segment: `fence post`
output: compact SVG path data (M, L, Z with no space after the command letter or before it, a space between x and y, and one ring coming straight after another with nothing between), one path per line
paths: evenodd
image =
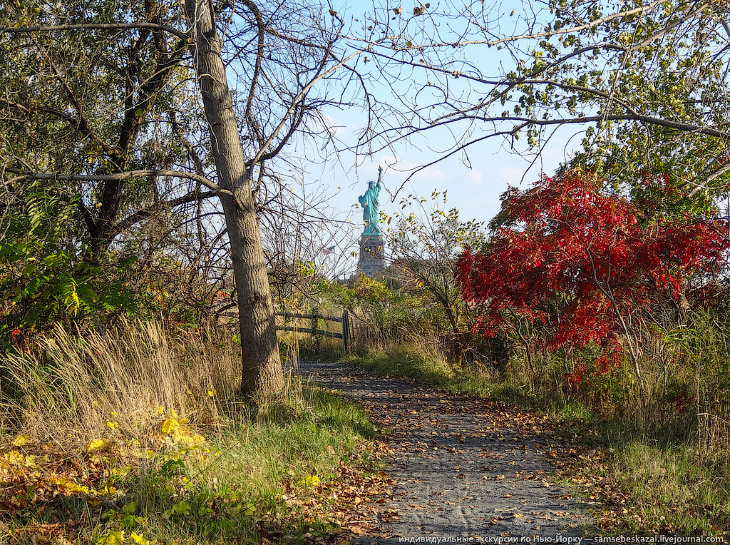
M350 338L349 315L347 309L344 309L342 315L342 328L343 348L345 353L348 354L350 350Z
M311 310L311 331L310 338L314 349L319 350L322 338L322 335L319 334L318 325L321 315L319 307L315 306Z

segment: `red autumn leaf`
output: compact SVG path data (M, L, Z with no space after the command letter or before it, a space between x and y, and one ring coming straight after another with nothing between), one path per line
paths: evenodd
M502 225L483 252L464 251L458 262L457 280L466 301L482 309L476 328L489 337L509 330L518 319L541 325L546 332L543 342L548 350L569 346L582 347L591 341L607 348L595 363L599 371L606 372L618 363L622 346L618 341L622 320L636 312L650 313L659 303L673 301L681 305L704 296L726 260L728 247L728 223L723 220L690 218L656 219L645 223L639 209L624 196L603 191L604 181L592 174L574 170L553 178L545 177L526 190L509 189L502 197ZM584 371L578 369L567 378L572 383L581 382Z

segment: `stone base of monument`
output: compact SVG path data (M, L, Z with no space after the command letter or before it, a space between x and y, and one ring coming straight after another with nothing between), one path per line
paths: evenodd
M385 268L384 251L384 239L382 235L368 235L362 234L360 241L360 251L357 272L363 274L370 278L377 276L382 273Z

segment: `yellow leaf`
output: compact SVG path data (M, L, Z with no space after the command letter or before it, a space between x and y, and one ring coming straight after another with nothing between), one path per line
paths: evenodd
M19 466L24 465L24 456L20 452L13 450L3 455L3 458L11 465L15 465Z
M139 545L148 545L149 541L144 538L143 536L138 534L134 532L132 532L130 537L131 537L134 542Z
M216 389L212 388L210 390L209 388L207 392L210 397L211 397L215 396L217 393Z
M169 434L173 433L177 426L177 420L173 417L172 417L165 420L162 426L161 432L165 434Z
M13 440L12 445L18 447L23 446L29 443L30 439L28 435L24 436L19 435Z
M315 487L319 485L320 481L319 477L311 475L307 475L301 480L296 484L302 485L306 487Z
M253 504L249 503L248 502L246 510L244 512L245 515L250 516L256 513L256 508Z
M106 449L110 447L113 443L111 441L104 439L93 439L86 447L86 452L90 453Z
M124 545L124 536L125 532L122 530L114 531L105 536L100 537L97 541L97 545Z

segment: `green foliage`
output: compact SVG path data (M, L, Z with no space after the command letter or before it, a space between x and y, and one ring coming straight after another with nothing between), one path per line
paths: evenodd
M122 273L135 259L122 259L104 271L100 265L90 260L85 246L77 241L74 245L75 229L73 218L77 210L77 202L47 191L42 182L32 182L23 190L23 199L15 200L0 219L0 230L5 234L0 243L0 300L4 301L0 326L0 345L8 346L10 332L17 329L26 332L58 320L67 321L123 308L132 309L135 301L121 283Z
M4 121L0 129L0 154L3 158L0 173L0 233L0 298L3 302L0 341L7 344L8 331L46 329L55 321L80 322L96 314L160 310L155 295L147 297L149 286L145 264L135 267L136 256L162 263L175 243L167 230L144 220L165 215L168 225L177 225L181 217L175 208L196 200L184 197L192 190L174 180L158 178L130 178L122 180L94 180L95 175L103 176L135 169L167 169L186 162L185 146L175 134L198 114L180 61L184 45L174 34L137 29L117 31L83 29L53 32L0 33L0 52ZM6 3L0 10L0 27L43 26L150 21L179 28L182 10L170 2L139 3L98 0L50 4L36 0ZM175 117L181 103L189 116L182 122ZM24 173L38 173L48 179L34 181ZM67 179L78 174L84 179Z
M385 217L388 226L386 232L393 263L386 272L387 276L400 286L402 291L418 297L430 308L435 335L443 337L448 345L445 349L454 361L461 361L467 352L474 349L477 343L469 337L474 318L473 313L465 304L456 285L454 274L456 258L464 248L480 248L486 242L482 223L475 220L463 221L457 209L447 207L447 193L434 190L429 199L409 195L401 200L401 211Z
M724 70L727 35L723 28L726 8L715 2L685 2L674 0L655 5L636 16L603 17L635 9L637 5L630 1L573 3L555 0L549 3L551 18L544 27L548 35L531 50L531 59L520 62L517 70L507 76L515 82L525 81L503 94L502 103L517 102L512 113L539 121L526 124L525 130L531 145L540 145L540 120L554 120L558 111L567 119L585 126L581 152L570 164L600 171L616 186L628 188L635 198L650 196L652 185L668 174L662 183L675 190L675 198L661 203L662 210L649 210L654 213L707 213L713 206L713 199L727 192L728 175L722 167L726 161L728 139L724 132L723 96L728 92ZM689 199L682 198L709 178L708 188ZM568 28L578 29L567 34L562 31Z
M412 294L393 283L389 286L384 279L371 279L360 275L348 286L336 283L320 283L320 293L332 299L332 301L349 311L355 320L363 326L358 329L357 341L380 346L431 330L435 319L433 306L424 295Z

